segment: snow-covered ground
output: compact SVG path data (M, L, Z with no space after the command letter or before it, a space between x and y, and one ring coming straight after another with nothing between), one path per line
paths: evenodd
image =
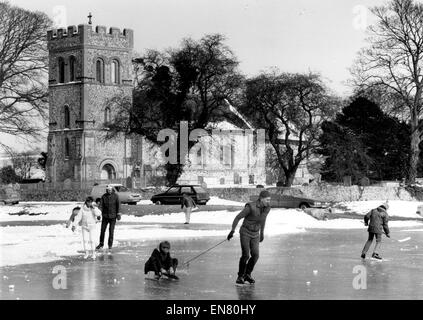
M0 228L0 266L53 261L65 256L72 256L82 249L80 230L74 233L64 226L73 208L82 203L74 202L23 202L16 206L0 206L0 221L4 226ZM140 217L124 215L115 230L115 240L117 245L121 242L172 239L183 239L215 236L224 238L230 230L234 218L238 212L224 211L196 211L192 213L190 227L183 227L184 213L180 211L171 214L159 215L151 215ZM365 229L362 220L342 219L323 221L318 221L301 211L294 209L272 209L267 220L265 233L266 237L283 234L306 232L306 229L320 228L329 229ZM417 206L423 205L419 202L389 201L390 208L388 212L392 216L411 218L421 218L416 212ZM347 211L355 212L363 215L373 208L383 203L383 201L369 201L367 202L351 202L339 204ZM423 225L423 223L416 221L391 221L389 227L411 227ZM244 205L241 203L212 197L209 204L220 205ZM22 221L27 225L19 225ZM100 225L96 229L98 235ZM202 228L196 228L200 223ZM28 213L21 215L16 213Z

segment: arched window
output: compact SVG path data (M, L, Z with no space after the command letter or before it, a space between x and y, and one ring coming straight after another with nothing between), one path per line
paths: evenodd
M70 143L68 138L65 138L65 156L67 159L70 155Z
M70 128L70 113L69 108L70 107L66 106L64 108L64 124L65 128Z
M107 124L110 122L111 118L111 112L109 107L106 107L104 117L104 123Z
M76 80L76 58L74 56L70 56L69 60L69 64L70 70L69 69L70 75L69 81L71 81L71 82Z
M102 83L104 83L104 61L102 59L98 58L96 61L96 81Z
M116 179L116 171L112 164L107 164L105 165L104 165L101 171L101 180L111 180Z
M111 82L114 84L119 84L120 82L120 72L119 63L117 60L113 60L111 64Z
M63 58L61 57L59 58L58 59L58 83L64 83L65 81L65 63Z

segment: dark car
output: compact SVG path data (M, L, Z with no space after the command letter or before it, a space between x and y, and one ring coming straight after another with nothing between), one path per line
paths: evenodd
M210 199L209 193L202 187L198 185L173 185L167 190L163 193L157 194L152 197L151 200L153 203L158 205L163 204L181 204L182 195L185 193L189 195L195 202L196 204L200 204L205 205Z
M271 207L278 208L299 208L303 210L307 208L327 208L331 206L331 203L324 200L318 199L313 199L305 196L303 192L299 189L283 187L267 188L266 190L271 194ZM251 196L249 201L256 201L258 198L258 196Z

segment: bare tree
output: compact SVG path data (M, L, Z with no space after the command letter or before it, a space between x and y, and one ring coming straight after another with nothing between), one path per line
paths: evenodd
M369 46L362 50L352 70L355 85L364 90L371 88L377 88L384 91L386 95L395 96L398 100L397 107L406 112L411 128L411 153L407 181L414 184L417 174L417 168L420 152L419 145L422 140L422 126L419 122L422 111L423 71L423 5L412 0L391 0L387 6L374 7L370 9L377 19L376 24L369 27Z
M46 33L52 23L44 13L27 11L10 5L6 2L0 2L0 133L27 138L39 136L42 123L46 116L47 104L47 86L48 56L46 38ZM6 146L0 142L0 146Z
M336 109L340 105L338 100L329 94L319 75L313 74L297 74L281 73L276 70L270 73L264 73L252 79L247 80L244 102L238 109L256 128L266 129L267 139L275 151L278 164L285 174L285 186L291 186L294 180L296 172L301 162L314 152L318 146L318 138L321 131L320 127L322 122L335 114Z
M238 62L235 55L225 43L225 38L219 34L206 35L198 41L188 38L183 40L180 47L167 50L163 52L148 50L144 56L134 59L136 82L132 101L126 97L118 96L111 99L108 103L112 105L117 114L107 126L109 130L107 137L112 138L121 133L144 136L147 140L158 146L164 143L156 140L161 129L170 128L178 131L181 121L187 121L190 129L209 129L210 124L226 119L235 122L240 120L228 109L225 99L234 100L242 85L243 77L238 70ZM183 172L184 162L179 160L176 164L167 163L165 167L168 184L174 184ZM188 152L196 142L188 141ZM179 134L175 145L180 146ZM178 148L178 159L180 159L180 148Z
M8 152L11 160L13 168L18 176L22 179L29 179L31 176L31 172L32 168L38 167L37 157L33 155L38 153L38 151L24 151L22 152L10 150Z

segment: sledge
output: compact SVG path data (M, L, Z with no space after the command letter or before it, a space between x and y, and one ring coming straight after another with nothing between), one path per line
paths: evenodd
M370 257L368 260L372 262L387 262L392 260L389 259L384 259L386 258L379 259L375 259L377 258Z
M242 284L236 283L235 282L235 286L240 287L251 287L255 285L254 283L253 283L246 282Z
M164 273L166 274L162 274L162 276L158 279L157 279L153 276L149 276L148 273L145 277L146 280L158 281L163 280L171 281L174 280L179 280L179 277L175 275L171 274Z

